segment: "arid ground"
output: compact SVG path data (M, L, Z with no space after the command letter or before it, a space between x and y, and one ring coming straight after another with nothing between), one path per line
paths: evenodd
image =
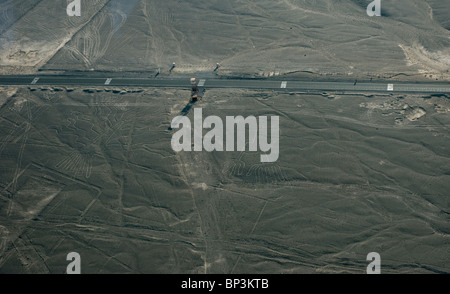
M66 273L68 252L78 252L82 258L82 273L366 273L368 252L381 254L381 273L449 273L450 247L450 115L449 95L382 93L353 93L209 89L195 107L203 108L204 116L280 116L280 160L265 165L259 161L260 152L173 152L171 122L189 102L190 90L119 87L58 87L33 85L17 87L0 87L0 273ZM450 24L448 20L449 4L435 0L383 0L383 17L367 17L367 0L278 0L197 0L191 1L93 0L82 7L82 17L67 17L66 1L36 0L2 0L0 7L0 73L7 75L62 73L107 72L151 76L161 66L164 79L172 62L178 63L172 75L187 76L212 72L217 61L222 64L218 76L260 77L281 76L292 78L433 81L450 81Z

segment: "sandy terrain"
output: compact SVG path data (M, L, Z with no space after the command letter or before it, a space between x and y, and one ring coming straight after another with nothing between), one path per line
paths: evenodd
M332 93L305 94L238 90L208 90L205 97L194 107L203 107L205 115L280 115L280 160L272 164L260 164L259 153L239 152L218 153L198 152L175 154L170 148L170 122L187 104L188 91L99 88L95 89L76 89L35 87L2 89L0 96L5 102L1 108L0 231L0 273L63 273L67 264L64 255L74 250L83 255L83 273L365 273L367 252L377 251L382 255L384 273L431 273L448 272L450 162L448 116L450 105L448 97L379 95L339 95Z
M56 5L50 0L26 0L18 4L12 0L6 0L0 15L0 69L2 73L30 73L37 70L70 70L141 71L155 72L160 66L166 71L173 62L177 63L176 73L211 71L218 61L222 64L221 75L268 76L272 73L303 75L332 78L377 78L449 80L450 36L448 19L449 3L445 1L405 0L383 0L382 17L368 17L365 10L369 1L361 0L347 0L338 2L331 0L271 0L251 1L223 0L167 1L133 0L129 1L109 0L90 1L90 5L83 6L82 17L69 18L65 12L65 3Z
M67 4L63 1L56 2L51 0L26 0L22 1L4 0L0 8L0 74L27 74L35 72L44 65L62 48L72 39L72 37L95 17L97 12L104 6L107 0L95 0L89 1L89 6L84 7L84 12L81 17L68 17L66 13L66 8Z
M47 87L37 85L28 87L0 87L0 273L66 273L66 254L75 251L82 255L82 273L366 273L368 252L380 252L382 259L382 273L450 273L449 197L450 185L450 96L319 92L315 93L245 90L207 90L205 97L194 106L203 108L204 116L280 116L280 156L278 162L262 165L259 152L173 152L170 142L174 131L169 128L172 120L188 105L189 89L170 89ZM450 1L431 0L383 0L382 17L368 17L365 10L370 0L167 0L92 0L82 8L82 17L66 16L67 1L35 0L2 0L0 7L0 74L41 74L70 71L102 75L103 71L152 76L160 66L165 77L172 62L177 63L173 76L211 74L217 61L222 65L217 75L252 77L300 77L354 80L368 79L450 81Z

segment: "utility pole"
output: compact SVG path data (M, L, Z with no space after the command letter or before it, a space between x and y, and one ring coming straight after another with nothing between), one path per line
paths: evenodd
M214 70L215 73L220 67L220 64L218 63L217 62L216 67Z
M175 67L176 67L176 63L173 63L171 68L169 70L170 74Z

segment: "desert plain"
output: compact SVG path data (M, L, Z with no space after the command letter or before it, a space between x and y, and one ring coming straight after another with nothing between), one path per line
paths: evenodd
M190 89L101 86L89 87L38 85L0 86L0 273L66 273L68 252L80 253L82 273L214 274L329 273L366 273L368 252L381 254L381 273L449 273L450 109L449 94L269 90L247 89L209 89L193 107L202 108L205 116L276 116L280 117L279 160L273 163L260 163L259 152L173 152L171 121L189 106ZM167 1L147 0L95 0L83 3L80 18L66 15L67 1L33 0L2 0L0 8L0 74L5 75L49 75L152 77L161 67L161 79L188 77L330 80L336 81L435 82L448 85L450 78L450 24L448 20L449 2L434 0L382 0L382 17L368 17L365 9L371 1L359 0L260 0ZM177 65L171 74L168 70L174 61ZM184 114L192 119L192 109ZM216 62L222 66L213 73Z

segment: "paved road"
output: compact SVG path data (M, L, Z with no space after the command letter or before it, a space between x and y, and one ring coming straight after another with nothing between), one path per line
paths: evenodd
M391 84L386 82L370 82L363 83L343 82L315 81L317 82L290 80L285 81L266 79L259 80L255 79L199 79L199 86L207 88L233 88L256 89L304 90L311 91L333 91L356 92L368 92L429 93L450 93L450 83L395 83ZM82 77L60 76L46 76L0 76L0 86L11 85L30 85L53 86L78 86L82 87L105 86L126 86L172 88L190 88L190 77L173 79L165 78L141 78L143 79L135 78Z

